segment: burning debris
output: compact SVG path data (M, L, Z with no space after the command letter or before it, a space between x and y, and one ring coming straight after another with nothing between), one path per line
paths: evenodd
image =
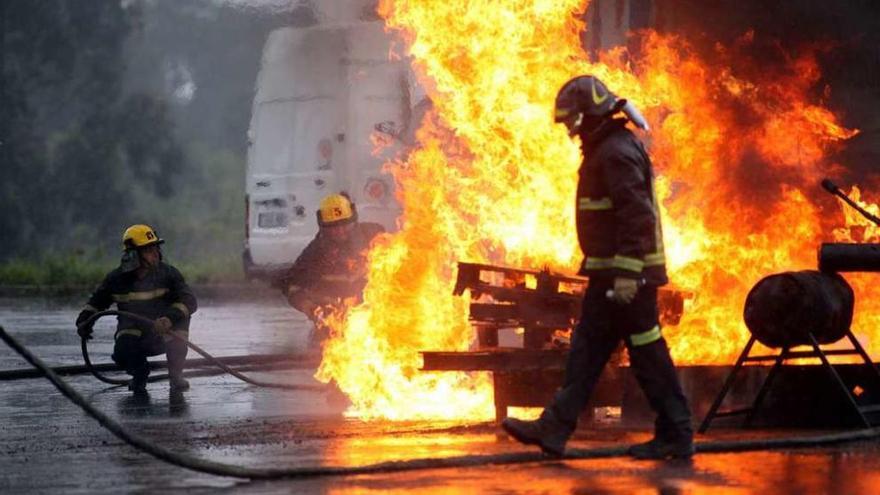
M477 348L498 347L498 331L505 328L523 329L523 348L539 349L561 345L552 341L555 334L569 334L580 317L581 303L587 284L587 278L566 276L552 273L548 270L538 271L469 263L459 263L453 295L462 295L469 290L471 297L469 309L469 319L477 331ZM658 301L661 323L665 325L678 325L684 309L684 300L693 296L671 288L659 288Z
M580 316L587 279L554 274L547 270L537 271L459 262L454 295L470 294L469 318L478 338L472 349L466 352L423 351L424 371L491 371L493 380L493 394L496 421L507 417L508 407L537 407L546 405L561 381L567 355L570 348L570 336ZM660 318L664 325L676 325L681 317L685 298L691 296L667 287L661 287L658 292ZM620 386L614 392L614 385L620 385L619 375L600 384L600 392L590 401L593 406L620 407ZM499 330L522 329L522 345L499 346ZM625 360L621 345L610 361L616 366L623 364ZM592 407L586 414L592 415Z

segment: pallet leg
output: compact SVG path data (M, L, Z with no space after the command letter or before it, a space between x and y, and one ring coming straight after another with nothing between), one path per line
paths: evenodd
M499 424L508 417L508 400L504 392L503 383L501 379L501 373L495 372L493 376L494 402L495 406L495 415L496 423Z
M503 420L507 418L507 405L495 403L495 417L496 423L500 424Z

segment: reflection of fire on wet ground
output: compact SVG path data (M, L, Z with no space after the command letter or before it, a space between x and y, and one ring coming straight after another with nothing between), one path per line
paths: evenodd
M412 490L415 485L421 491L504 491L515 485L519 491L555 490L561 487L611 493L632 493L633 489L679 486L782 492L780 487L797 487L792 493L828 492L830 478L834 488L851 493L870 493L880 471L876 443L862 443L827 449L696 456L692 464L636 463L627 458L508 465L309 480L249 483L188 472L135 452L73 406L43 379L4 382L0 394L4 421L0 423L0 464L6 468L0 482L11 492L54 492L76 486L88 487L90 493L114 493L148 483L152 490L230 487L242 492L278 493L327 491L346 492ZM524 447L500 434L493 422L439 421L364 421L343 418L340 410L331 410L320 393L305 392L290 393L247 386L229 376L192 378L192 388L184 394L184 404L173 403L164 383L151 384L149 401L135 401L127 390L110 388L86 375L69 378L70 383L98 407L144 437L171 450L215 461L259 467L351 466L386 461L458 456L522 453ZM218 355L272 353L305 347L308 320L292 313L280 296L273 304L206 304L195 317L192 329L197 341ZM28 301L0 308L5 323L15 322L16 334L40 336L31 342L32 350L55 365L79 363L79 343L68 327L80 308L72 307L46 314ZM636 429L614 421L577 432L569 446L573 449L619 446L648 439L649 427L639 423ZM780 437L795 433L790 430L728 431L713 428L704 440ZM295 370L258 375L267 381L308 383L310 372ZM95 357L102 363L109 355L113 328L97 331ZM687 374L691 388L718 378L695 372ZM7 367L22 366L22 362L0 347L0 361ZM816 383L814 377L795 376L785 387Z

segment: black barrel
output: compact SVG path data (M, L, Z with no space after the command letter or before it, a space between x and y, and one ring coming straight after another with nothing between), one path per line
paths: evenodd
M747 296L744 311L744 321L757 340L766 346L774 348L810 344L807 332L811 332L820 344L830 344L844 337L852 321L854 302L854 293L848 283L838 274L810 270L776 274L765 277L754 286Z
M857 244L849 243L823 243L819 250L819 270L827 272L880 272L880 244L861 243Z

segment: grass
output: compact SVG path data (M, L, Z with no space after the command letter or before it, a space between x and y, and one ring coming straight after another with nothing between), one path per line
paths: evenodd
M41 286L68 286L95 285L99 283L108 270L107 266L103 264L86 260L76 256L54 256L42 258L37 260L15 259L0 264L0 285Z
M218 255L201 258L197 260L183 260L179 263L171 262L175 267L179 269L189 283L200 284L211 284L243 282L245 279L240 255L236 253L231 255Z
M36 259L13 259L0 263L0 286L73 287L89 286L94 288L107 273L117 266L118 261L101 257L95 257L71 254L72 255L46 255ZM240 258L236 255L217 255L190 260L171 261L183 274L187 281L192 284L216 284L240 282L244 280Z

